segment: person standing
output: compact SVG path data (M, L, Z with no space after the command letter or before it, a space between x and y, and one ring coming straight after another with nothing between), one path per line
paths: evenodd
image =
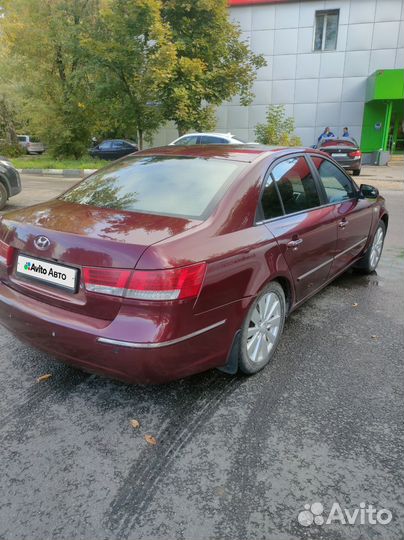
M351 138L351 137L349 133L348 127L344 127L343 129L343 133L342 137L345 138Z
M326 127L323 133L319 136L318 140L318 144L324 139L335 137L334 133L331 131L330 127Z

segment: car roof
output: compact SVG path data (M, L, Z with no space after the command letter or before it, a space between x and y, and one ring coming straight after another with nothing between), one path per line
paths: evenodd
M180 137L178 138L180 138L188 136L212 136L221 137L234 138L234 134L233 136L230 132L225 133L213 132L194 132L190 133L187 133Z
M261 157L279 152L287 153L298 152L305 152L308 150L318 153L318 151L312 149L276 146L252 145L245 144L235 145L220 145L215 145L167 146L147 149L136 153L135 156L163 156L161 155L172 156L197 157L206 158L226 159L250 163Z

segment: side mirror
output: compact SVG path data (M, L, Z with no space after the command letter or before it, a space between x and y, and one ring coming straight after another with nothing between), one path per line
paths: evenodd
M370 185L365 184L361 184L360 187L360 193L363 198L373 199L377 199L379 195L379 193L378 189Z

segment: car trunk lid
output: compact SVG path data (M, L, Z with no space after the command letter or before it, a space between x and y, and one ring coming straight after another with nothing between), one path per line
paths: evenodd
M3 219L0 226L0 239L14 248L13 262L7 273L2 275L2 280L12 287L28 295L47 303L92 316L107 319L114 318L121 303L121 298L106 295L101 297L85 290L83 279L83 267L124 268L133 269L144 251L151 245L164 239L180 233L201 222L184 218L107 209L54 200L49 202L9 213ZM75 292L22 274L21 262L29 264L29 259L38 266L43 261L44 268L51 261L59 271L65 266L68 274L70 268L77 271L77 286ZM49 241L49 245L38 240L43 237Z

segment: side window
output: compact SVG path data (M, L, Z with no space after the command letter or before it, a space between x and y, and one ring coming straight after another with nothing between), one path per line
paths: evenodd
M304 157L293 157L285 160L275 166L271 174L276 184L281 197L285 213L289 214L318 207L321 203L315 180L312 175L308 163Z
M196 136L186 136L188 137L184 137L175 143L175 145L193 145L197 144L197 141L198 137Z
M112 141L105 141L99 145L99 149L102 150L110 150L112 145L111 142Z
M122 141L114 141L112 144L113 149L121 149L125 147L125 143Z
M261 202L264 218L266 220L275 218L283 215L283 210L281 202L274 182L271 175L269 175L266 181L261 200Z
M312 157L314 164L318 171L328 199L329 203L336 203L351 199L356 197L356 191L353 184L345 174L337 168L334 164L327 160L319 157Z
M227 144L229 143L226 139L214 136L201 136L201 140L200 144Z

